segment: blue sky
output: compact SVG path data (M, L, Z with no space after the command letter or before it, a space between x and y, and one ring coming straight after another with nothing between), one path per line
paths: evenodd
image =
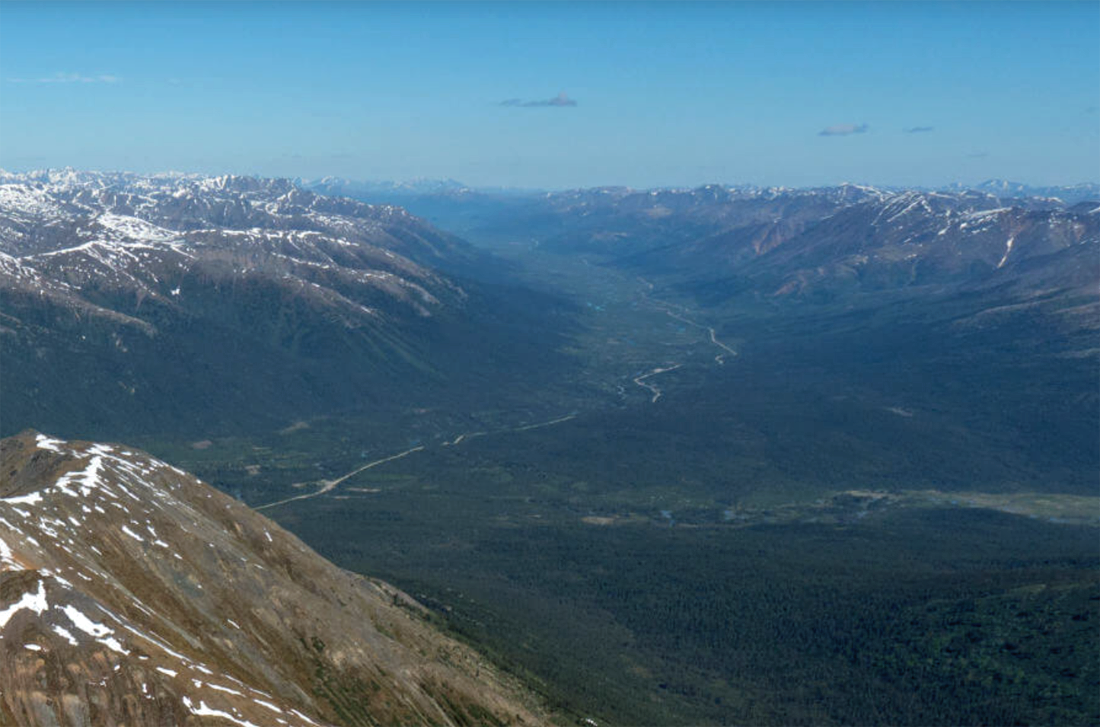
M992 3L469 3L16 3L0 5L0 167L14 171L50 167L396 179L453 177L469 184L555 188L619 183L640 187L718 182L805 186L845 181L902 185L936 185L998 177L1045 185L1100 179L1100 2Z

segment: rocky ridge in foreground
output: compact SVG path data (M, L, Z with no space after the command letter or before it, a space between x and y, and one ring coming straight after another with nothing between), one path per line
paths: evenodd
M437 632L425 622L423 607L389 584L348 573L327 562L279 526L195 478L163 462L124 446L62 441L32 431L0 442L0 725L209 725L538 724L543 721L529 695L470 649Z

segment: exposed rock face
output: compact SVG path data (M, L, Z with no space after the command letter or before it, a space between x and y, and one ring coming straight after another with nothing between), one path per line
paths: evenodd
M438 633L425 622L423 608L397 588L338 569L266 518L172 466L123 446L60 441L32 431L0 441L0 725L198 725L539 724L530 696L468 648Z

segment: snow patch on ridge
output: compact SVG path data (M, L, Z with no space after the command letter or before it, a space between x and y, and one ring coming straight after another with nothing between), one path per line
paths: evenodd
M36 436L36 446L41 449L52 451L59 453L62 452L61 446L65 443L60 440L52 438L44 434L38 433Z
M167 242L177 238L179 234L136 217L119 215L110 213L104 213L94 219L99 225L118 236L140 242Z
M43 581L39 579L37 592L33 594L29 593L24 593L21 598L6 609L0 611L0 628L5 627L8 622L18 611L25 610L30 610L39 615L46 611L49 606L47 600Z
M1003 256L997 265L998 269L1002 268L1006 262L1012 250L1014 242L1014 237L1009 237L1006 244L1006 248Z

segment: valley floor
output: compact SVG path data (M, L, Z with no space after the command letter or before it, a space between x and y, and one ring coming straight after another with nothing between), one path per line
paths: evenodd
M699 308L672 290L598 264L511 246L527 282L567 296L583 310L583 326L568 347L580 372L552 386L485 401L419 402L383 422L366 415L321 417L255 437L216 437L207 442L154 441L138 443L271 515L339 566L388 579L429 604L439 621L536 686L567 725L588 718L600 724L868 724L1091 723L1099 720L1100 498L1079 479L1087 464L1067 462L1064 476L1026 448L945 405L947 398L864 376L834 374L809 338L777 349L760 317Z

